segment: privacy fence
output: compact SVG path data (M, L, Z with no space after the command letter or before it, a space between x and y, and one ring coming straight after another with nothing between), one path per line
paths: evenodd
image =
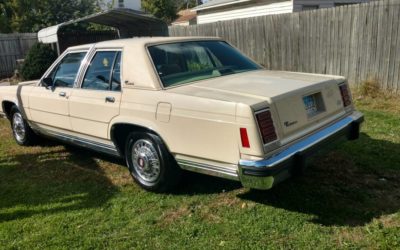
M174 26L169 27L169 36L216 36L224 38L255 60L269 69L340 75L347 76L351 84L357 84L369 78L376 78L384 89L391 91L400 91L400 0L382 0L360 5L353 5L288 14L274 15L218 22L184 27Z
M37 33L17 33L15 34L0 34L0 78L8 77L14 74L17 64L16 59L23 59L26 55L31 46L37 42Z

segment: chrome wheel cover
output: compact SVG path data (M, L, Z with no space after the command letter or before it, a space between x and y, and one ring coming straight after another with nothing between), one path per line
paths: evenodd
M13 116L13 130L15 137L18 142L23 142L25 138L26 134L25 128L24 121L21 114L19 113L15 113Z
M132 148L132 161L133 169L139 178L146 182L155 182L159 178L160 172L160 160L156 150L152 143L150 141L142 139L138 139L134 144Z

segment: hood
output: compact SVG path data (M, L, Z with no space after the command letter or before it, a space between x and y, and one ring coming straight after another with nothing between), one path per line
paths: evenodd
M292 95L297 91L307 91L307 88L315 88L315 84L329 84L333 82L337 83L345 81L343 77L335 76L280 71L258 70L237 74L229 75L201 81L173 88L167 91L170 92L200 97L243 103L250 105L266 100L270 102L279 99L283 98L287 95Z

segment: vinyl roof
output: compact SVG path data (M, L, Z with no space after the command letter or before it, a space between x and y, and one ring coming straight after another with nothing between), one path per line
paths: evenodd
M192 41L215 40L221 40L221 38L215 37L199 37L194 37L141 37L125 39L121 39L106 41L96 43L74 46L69 48L69 50L87 49L94 45L98 48L123 47L134 47L143 48L149 44L158 44L176 42Z

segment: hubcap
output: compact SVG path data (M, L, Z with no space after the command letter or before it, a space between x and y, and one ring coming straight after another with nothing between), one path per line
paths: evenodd
M140 139L133 144L132 151L132 161L134 170L141 179L147 182L152 182L156 181L160 174L160 161L157 152L152 143L146 140Z
M15 137L19 142L22 142L24 140L26 132L25 133L25 128L23 119L20 113L15 113L13 116L13 129Z

